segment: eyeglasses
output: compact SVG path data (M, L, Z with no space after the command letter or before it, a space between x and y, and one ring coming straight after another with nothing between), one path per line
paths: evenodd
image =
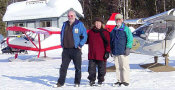
M68 15L69 18L72 18L74 16L72 15Z

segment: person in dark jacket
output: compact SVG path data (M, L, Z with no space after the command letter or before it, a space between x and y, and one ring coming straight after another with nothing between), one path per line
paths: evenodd
M130 69L129 64L128 56L130 52L131 47L132 49L133 38L132 34L130 30L123 22L123 16L120 14L116 14L115 19L116 24L115 28L111 31L110 35L111 39L111 50L114 57L116 70L117 76L117 82L113 84L115 85L113 86L119 86L123 84L123 85L128 86L129 84L129 73Z
M63 49L62 56L62 62L60 70L60 76L56 85L58 86L56 87L60 87L64 85L67 72L68 67L71 60L73 60L73 61L75 68L75 80L74 78L75 87L79 87L81 78L81 65L82 61L81 54L82 56L81 50L82 46L86 43L87 39L87 35L86 28L85 28L83 23L80 21L76 19L76 13L72 10L68 12L68 21L64 22L62 27L61 34L61 45ZM81 37L83 38L80 38Z
M109 56L110 48L110 33L106 30L104 28L103 22L100 18L96 18L94 22L95 26L88 32L88 38L87 42L89 50L88 55L89 64L88 67L88 71L89 75L88 78L90 81L90 86L93 86L95 84L96 76L96 66L98 69L98 84L101 85L104 80L104 77L106 73L106 61Z

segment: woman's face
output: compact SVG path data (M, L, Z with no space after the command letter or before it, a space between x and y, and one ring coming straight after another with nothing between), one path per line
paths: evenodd
M102 25L103 24L99 21L95 21L95 26L97 29L101 29Z

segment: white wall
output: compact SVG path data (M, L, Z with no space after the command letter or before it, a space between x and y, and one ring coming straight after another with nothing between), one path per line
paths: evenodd
M58 24L59 26L57 27L61 28L63 24L63 22L67 21L68 20L67 16L63 16L58 19Z
M58 27L58 23L57 18L52 18L52 27Z

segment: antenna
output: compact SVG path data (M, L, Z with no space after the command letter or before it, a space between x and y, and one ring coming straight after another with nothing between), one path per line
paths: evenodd
M47 3L47 0L27 0L26 4L34 4L43 3Z

